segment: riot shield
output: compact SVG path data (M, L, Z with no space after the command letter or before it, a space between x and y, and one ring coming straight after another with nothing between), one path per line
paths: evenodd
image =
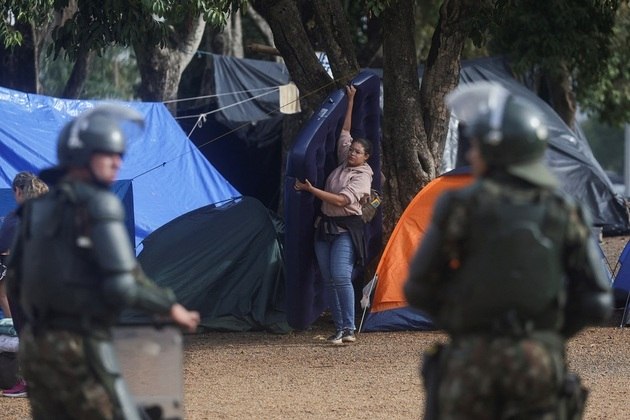
M113 329L113 340L118 356L122 374L134 399L145 412L148 419L167 419L171 420L184 418L183 395L183 366L182 333L176 326L134 325L119 325Z

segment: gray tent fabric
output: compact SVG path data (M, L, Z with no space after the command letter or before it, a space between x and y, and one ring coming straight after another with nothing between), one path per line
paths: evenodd
M268 61L245 59L212 54L212 59L215 70L213 74L217 97L205 105L196 105L189 107L178 106L178 119L180 125L200 151L241 194L257 198L271 209L277 209L280 201L281 144L283 115L279 110L279 86L287 84L290 80L288 72L283 64Z
M479 59L463 61L460 77L460 83L470 83L482 80L499 82L512 92L525 96L539 106L544 112L544 118L550 134L549 145L545 157L548 165L560 180L562 189L589 209L592 218L593 225L601 227L605 235L623 234L630 231L630 220L624 198L615 192L612 183L594 156L587 140L579 128L575 132L570 129L550 106L533 92L514 78L506 59L502 57L488 57ZM452 160L458 144L455 130L450 130L452 134L447 142L445 160L452 159L445 163L445 170L451 169L457 166Z
M228 125L256 121L268 118L268 114L278 110L279 105L279 86L289 83L289 74L284 65L275 62L236 58L227 56L213 55L213 61L215 69L215 83L219 108L220 122ZM257 100L247 100L255 97Z
M229 331L264 330L275 333L285 333L290 331L285 314L285 294L283 253L275 223L267 209L256 198L244 197L218 207L207 206L182 215L153 232L143 242L144 247L137 259L147 275L159 285L173 290L179 302L189 309L200 311L201 326L210 330ZM129 310L121 315L121 324L148 322L146 315Z

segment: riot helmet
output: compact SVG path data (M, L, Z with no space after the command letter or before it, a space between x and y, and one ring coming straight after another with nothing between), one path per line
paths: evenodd
M126 147L126 136L123 122L131 122L142 127L144 119L140 113L130 108L117 105L100 105L82 114L64 126L59 136L57 150L59 166L63 168L74 167L89 167L90 158L95 152L124 154Z
M447 104L456 117L464 126L461 132L465 137L478 143L482 157L489 166L503 168L512 175L541 186L556 186L558 182L542 162L548 138L548 132L544 122L542 113L538 106L526 98L511 92L498 83L488 82L476 82L458 88L447 96Z

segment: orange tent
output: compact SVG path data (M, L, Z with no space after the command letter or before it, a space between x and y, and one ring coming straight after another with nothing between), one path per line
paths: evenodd
M371 308L362 331L378 331L420 329L432 329L431 321L421 313L408 307L403 291L403 285L407 277L409 264L430 222L435 201L445 190L464 187L472 183L473 178L470 173L459 170L445 174L433 180L420 191L409 204L400 218L390 237L376 270L377 281Z

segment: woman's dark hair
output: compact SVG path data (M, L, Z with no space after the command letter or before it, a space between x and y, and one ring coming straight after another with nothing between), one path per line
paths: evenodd
M352 143L358 143L363 146L364 152L365 154L370 155L371 155L372 148L372 144L369 140L362 138L353 138Z

